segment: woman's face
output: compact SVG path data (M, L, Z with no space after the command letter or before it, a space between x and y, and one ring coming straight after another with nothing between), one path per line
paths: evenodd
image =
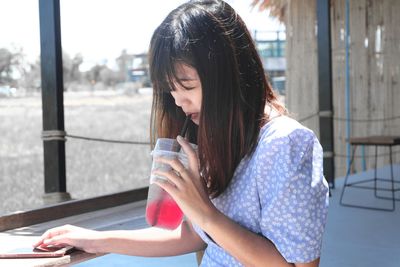
M197 71L193 68L185 64L178 64L176 67L176 76L179 81L174 81L174 85L176 90L170 92L173 97L176 105L182 108L186 115L191 115L191 119L195 124L199 125L199 121L201 108L202 98L202 89L200 80Z

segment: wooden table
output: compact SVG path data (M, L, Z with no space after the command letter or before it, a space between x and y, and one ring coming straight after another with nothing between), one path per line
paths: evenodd
M346 175L340 198L340 204L344 206L376 210L387 211L395 211L395 202L400 199L395 197L395 193L400 190L400 188L395 187L400 181L396 181L394 175L393 170L392 147L395 146L400 145L400 136L370 136L366 137L351 137L348 141L352 147L352 152L351 159ZM375 163L374 176L372 179L368 179L360 181L353 182L349 182L349 176L354 159L357 146L359 145L368 146L375 146ZM374 194L376 198L386 199L391 200L392 204L390 208L384 208L368 206L358 205L353 204L344 202L343 198L345 191L347 187L353 187L361 189L365 189L374 190ZM378 156L377 151L379 146L388 147L389 151L390 167L391 175L390 179L377 177L377 160ZM391 188L386 188L378 187L378 182L388 182L391 184ZM379 191L388 191L391 193L391 197L385 197L378 194ZM363 184L367 183L373 181L375 186L369 186Z
M0 233L0 250L11 250L15 248L27 247L31 246L38 237L48 229L66 224L71 224L92 229L102 230L121 229L139 229L147 226L144 216L145 212L145 201L141 201L110 208L86 213L34 225L11 230ZM63 257L57 258L25 259L0 259L0 266L9 267L27 267L60 266L68 266L92 259L101 256L105 254L92 254L81 251L76 251Z

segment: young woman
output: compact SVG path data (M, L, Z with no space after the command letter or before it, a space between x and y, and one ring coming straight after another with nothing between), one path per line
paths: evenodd
M179 205L187 218L176 231L169 231L153 228L131 231L107 231L101 232L70 226L64 226L47 231L36 245L69 244L90 252L107 252L146 256L164 256L177 255L206 249L201 266L318 266L328 204L328 186L323 176L321 147L313 132L287 116L285 108L280 104L266 79L260 58L251 37L242 20L227 3L217 0L187 2L171 12L154 33L150 47L150 68L154 91L152 121L152 138L165 137L176 138L186 116L191 115L192 122L186 138L199 146L197 154L184 138L178 136L178 140L189 159L189 167L185 168L179 160L157 159L172 166L174 171L156 173L168 178L167 182L157 181L158 185L165 189Z

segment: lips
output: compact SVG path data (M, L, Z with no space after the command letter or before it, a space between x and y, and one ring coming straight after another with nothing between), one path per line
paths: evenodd
M197 113L193 112L188 112L184 111L185 115L187 116L191 115L189 116L192 116Z
M191 119L194 120L198 118L199 114L200 113L191 113L193 114L189 114L191 115Z
M191 120L196 124L198 124L199 117L200 113L198 112L188 112L184 111L187 117L188 116L190 115L191 116Z

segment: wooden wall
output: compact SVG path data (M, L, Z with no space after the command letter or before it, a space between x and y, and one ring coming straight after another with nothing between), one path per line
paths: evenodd
M382 135L400 135L400 97L400 15L400 1L394 0L350 0L350 80L351 136ZM317 42L316 37L316 0L298 0L289 1L285 19L287 27L287 75L286 102L289 109L297 119L309 118L302 123L318 133L319 131L318 116L313 116L318 110ZM345 0L331 0L332 57L334 113L336 177L344 176L346 167L346 145L345 74ZM372 148L365 148L367 169L374 168L373 157L367 157L375 152ZM394 162L400 163L400 147L396 147L395 152ZM388 156L382 156L377 163L381 165L389 163ZM361 159L357 158L355 167L357 171L361 170ZM378 154L388 154L387 148L380 148ZM358 149L358 156L362 155Z
M288 1L288 6L286 16L286 47L287 67L286 74L287 78L286 89L286 104L292 116L298 119L307 117L318 112L318 94L317 65L317 53L316 24L316 5L314 0L297 0L293 1ZM314 116L304 121L303 124L312 129L319 136L319 124L318 117Z

